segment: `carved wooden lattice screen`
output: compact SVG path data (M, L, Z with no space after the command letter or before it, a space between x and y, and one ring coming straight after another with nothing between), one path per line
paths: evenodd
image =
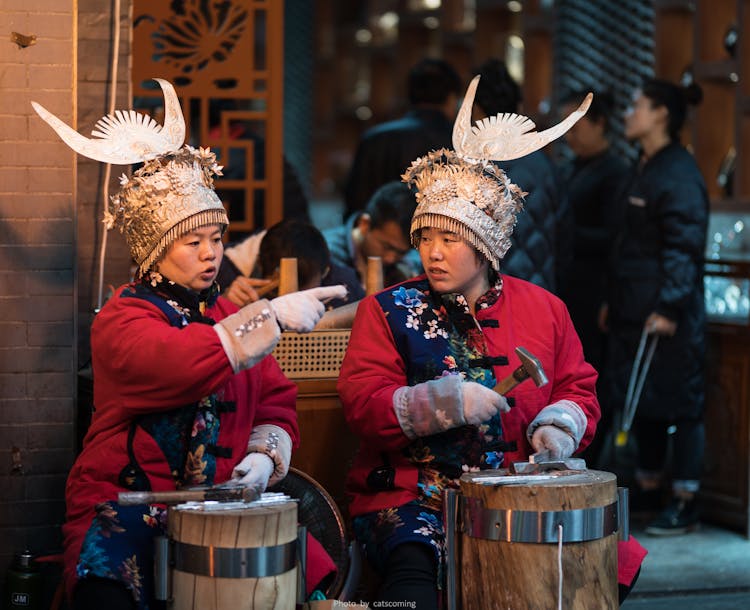
M220 164L224 166L224 176L216 179L216 190L227 208L230 220L230 240L282 220L283 80L283 3L276 0L224 0L220 2L205 0L133 0L133 38L132 71L134 107L152 113L158 121L162 103L161 91L153 77L165 78L173 83L180 98L188 129L188 142L194 146L208 146L216 153Z

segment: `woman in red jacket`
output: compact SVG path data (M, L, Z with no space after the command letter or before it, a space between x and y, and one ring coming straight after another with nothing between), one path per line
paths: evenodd
M119 491L167 491L198 485L212 485L234 480L260 492L287 473L292 450L299 442L295 405L296 390L270 354L283 329L309 332L325 310L320 299L345 296L343 286L319 288L252 303L240 309L221 296L215 280L223 254L222 235L228 223L224 208L213 188L213 175L221 172L211 152L183 145L184 123L173 87L165 81L159 81L165 93L166 120L163 131L141 121L111 118L98 126L105 138L87 141L40 107L36 108L72 148L92 158L113 163L146 162L131 178L123 177L107 222L122 229L138 268L135 281L119 288L95 318L91 333L95 408L82 450L69 475L66 490L67 516L63 529L67 587L74 609L153 608L153 537L165 532L166 509L161 505L123 506L117 503Z
M584 359L581 345L563 302L539 286L499 273L523 194L489 159L511 158L520 151L505 139L505 151L492 149L493 128L502 134L514 129L500 120L477 128L479 147L472 147L472 137L462 122L470 112L476 78L468 91L454 131L454 151L442 149L416 160L402 178L416 187L418 204L412 220L411 238L420 255L426 274L364 299L359 306L337 385L348 424L362 441L347 481L355 533L371 563L383 578L378 600L387 603L408 600L418 608L437 608L444 539L441 511L443 488L456 487L462 472L498 467L527 458L532 453L548 449L553 458L566 458L590 443L600 413L595 391L596 372ZM506 398L491 389L521 364L514 351L519 345L525 347L539 359L550 380L547 385L521 384ZM545 145L543 131L539 138L539 146Z

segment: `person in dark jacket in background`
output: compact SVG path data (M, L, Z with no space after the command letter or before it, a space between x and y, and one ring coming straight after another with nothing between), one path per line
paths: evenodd
M561 182L554 165L547 155L540 150L521 158L496 163L525 193L524 214L519 215L517 224L511 237L512 246L503 262L503 272L529 281L557 294L560 278L569 264L572 245L570 241L572 218ZM476 92L475 103L477 115L491 116L501 113L517 113L521 111L522 96L520 87L510 74L502 61L493 58L485 61L474 73L481 76Z
M277 294L277 288L268 285L278 278L281 258L295 258L297 262L297 277L299 290L321 286L344 285L348 291L345 299L330 299L326 304L326 309L332 309L364 298L364 291L354 270L332 262L328 247L320 230L309 222L292 219L273 224L269 229L260 231L227 248L221 262L217 276L217 280L223 295L240 308L263 297L271 298Z
M390 181L399 180L404 169L414 159L436 149L451 146L452 129L459 97L462 92L462 83L458 74L451 64L441 59L426 58L415 64L409 72L407 84L410 110L400 118L377 125L364 132L358 145L345 187L345 206L343 220L347 221L353 213L362 210L378 187Z
M705 321L703 271L709 204L704 180L692 155L679 143L679 132L686 118L688 103L699 103L702 93L696 84L686 89L662 80L650 80L636 93L631 113L627 114L625 136L639 143L643 154L633 169L626 193L624 219L613 252L608 307L603 308L601 321L610 327L607 360L609 395L623 399L641 336L659 339L635 415L633 428L638 449L634 502L636 506L660 500L669 429L673 426L672 499L645 531L653 535L681 533L695 528L699 518L695 496L699 488L705 441L703 417L705 394Z
M566 304L582 343L586 358L600 373L597 389L602 409L602 416L597 434L584 455L591 464L596 464L602 455L602 444L612 424L612 408L603 392L602 373L605 363L604 359L606 335L597 325L598 313L606 297L608 255L621 217L620 192L627 169L625 161L609 147L609 124L614 102L609 92L594 92L593 100L585 116L574 125L564 136L575 157L562 166L561 173L573 215L573 248L571 264L561 281L560 296ZM588 91L579 89L562 97L561 114L565 117L582 103Z
M409 237L411 218L417 205L415 197L406 184L399 181L391 181L379 187L370 199L363 211L353 214L346 223L323 231L331 256L332 263L355 271L363 288L365 288L367 273L367 262L369 257L380 257L383 264L383 278L385 287L408 279L422 272L418 255L412 247Z

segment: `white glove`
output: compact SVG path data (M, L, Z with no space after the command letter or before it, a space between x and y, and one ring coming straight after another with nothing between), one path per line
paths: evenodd
M268 484L270 478L274 471L274 462L269 456L263 453L255 452L251 452L235 467L232 473L232 479L245 486L255 488L259 494L264 492Z
M398 388L393 395L394 410L400 425L406 436L412 439L436 434L446 430L468 424L478 425L487 421L498 412L507 412L509 408L504 397L490 389L475 382L463 382L459 375L447 375L437 379Z
M504 396L485 386L476 382L464 382L462 386L463 410L464 418L467 424L475 425L479 425L489 420L498 412L505 413L509 411L509 406Z
M292 450L292 440L288 433L281 427L271 424L261 424L253 427L247 447L247 454L258 452L268 456L274 463L274 470L268 484L273 485L285 477L289 469Z
M295 331L299 333L310 332L321 318L325 311L323 302L335 298L344 298L348 292L344 285L337 285L316 288L287 294L273 299L270 303L278 322L282 329Z
M570 434L554 425L542 425L535 430L531 439L531 444L536 453L548 449L551 459L564 459L572 455L576 446L574 439Z

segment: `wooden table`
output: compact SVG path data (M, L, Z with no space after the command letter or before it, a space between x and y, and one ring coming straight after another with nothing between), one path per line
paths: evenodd
M329 492L345 515L348 503L344 490L344 482L358 445L357 439L349 429L344 419L340 400L336 391L336 378L306 379L294 380L298 387L297 411L301 437L300 448L293 453L292 465L312 477Z

